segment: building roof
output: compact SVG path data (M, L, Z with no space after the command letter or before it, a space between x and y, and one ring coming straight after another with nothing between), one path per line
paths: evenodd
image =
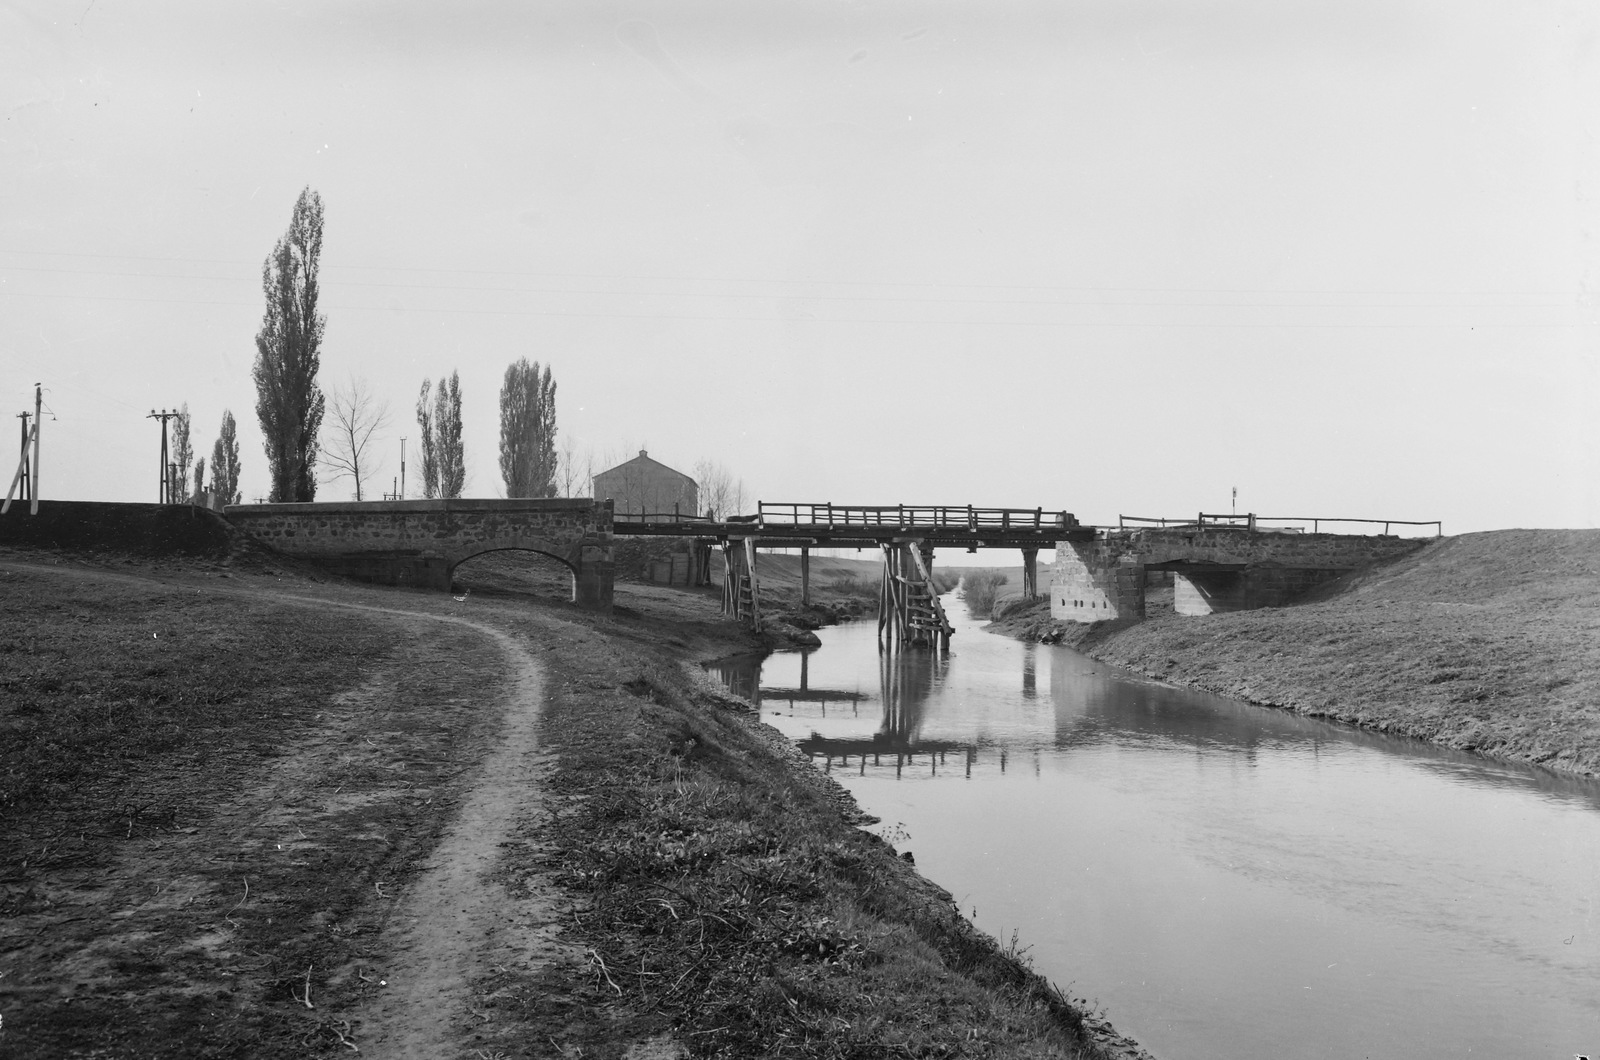
M649 457L646 449L641 449L638 456L606 470L596 474L596 478L618 472L628 468L657 469L679 477L692 485L698 486L693 478Z

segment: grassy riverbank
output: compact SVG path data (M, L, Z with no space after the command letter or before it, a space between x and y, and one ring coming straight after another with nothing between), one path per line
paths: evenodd
M1181 685L1493 756L1583 775L1600 775L1600 531L1509 530L1444 539L1393 564L1346 579L1310 602L1292 607L1188 618L1169 614L1129 626L1052 623L1046 602L1005 616L994 631L1069 644L1098 659Z
M9 1056L327 1057L396 1045L392 998L401 986L443 997L435 1034L454 1055L510 1058L660 1056L1138 1056L1134 1049L965 921L945 894L866 829L851 800L693 664L762 643L718 616L715 593L620 585L615 618L589 616L540 591L545 575L480 569L466 598L327 582L285 566L237 566L222 555L179 559L1 549L0 834L5 835L0 882L0 1051ZM415 951L417 896L434 852L459 830L458 814L499 779L483 775L521 709L537 711L542 766L505 815L513 830L481 841L494 854L485 919L532 940L532 950L442 965ZM543 669L538 702L506 700L504 646L475 629L505 638Z

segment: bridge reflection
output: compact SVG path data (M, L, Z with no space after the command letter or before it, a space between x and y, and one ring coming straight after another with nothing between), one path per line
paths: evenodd
M1136 748L1145 754L1185 757L1220 767L1247 770L1286 753L1309 765L1323 756L1366 750L1395 751L1398 743L1421 768L1448 774L1469 767L1475 782L1526 786L1530 769L1508 766L1499 772L1463 755L1288 712L1266 710L1230 699L1174 687L1116 669L1066 649L994 638L970 639L966 649L952 656L923 650L878 654L870 626L841 628L816 660L806 655L774 656L767 663L768 672L782 674L782 686L759 684L763 661L753 657L728 661L711 668L732 691L760 707L795 743L821 769L911 779L1038 771L1046 757ZM1535 777L1553 798L1571 798L1571 782ZM1590 784L1579 797L1600 805L1600 791ZM874 666L878 685L875 694L870 685ZM847 688L858 673L865 681Z
M818 703L825 718L829 703L849 704L853 716L859 716L858 703L874 698L869 694L856 690L812 688L809 681L809 658L814 649L800 652L800 679L798 688L760 685L762 655L737 656L709 664L708 669L716 675L730 691L759 707L767 703L785 702L792 707L797 702Z
M1010 753L1006 747L970 740L927 737L922 731L929 706L949 667L949 656L933 652L911 652L879 655L879 726L870 736L827 736L814 731L807 737L796 741L796 746L825 771L852 768L862 775L869 769L892 769L897 778L914 771L936 777L956 766L969 778L981 754L997 754L1002 773L1008 768ZM859 693L811 689L808 694L812 701L850 697L853 713L858 713L860 701L871 698ZM762 688L763 700L805 701L799 690Z

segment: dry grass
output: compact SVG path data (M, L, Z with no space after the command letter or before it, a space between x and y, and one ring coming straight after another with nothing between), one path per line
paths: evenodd
M947 895L920 877L881 840L851 825L852 808L839 790L796 757L783 741L666 659L636 646L599 671L590 660L561 674L558 693L545 712L547 738L561 757L555 783L566 800L546 844L558 851L559 877L588 902L577 931L589 955L591 1003L609 1000L670 1027L693 1055L711 1057L1084 1056L1079 1017L1056 992L961 919Z
M1411 556L1329 588L1317 600L1294 607L1190 618L1168 616L1125 628L1090 631L1067 624L1067 637L1097 658L1177 683L1458 748L1584 774L1600 774L1600 531L1512 531L1447 538Z
M99 578L71 579L21 569L0 571L7 607L0 614L0 824L37 819L40 813L109 806L127 800L129 784L155 759L265 752L312 721L305 709L358 679L361 664L384 655L389 646L373 623L158 585Z
M60 569L0 568L0 799L1 1055L32 1060L67 1056L268 1058L343 1055L337 1019L377 985L359 978L388 901L427 852L459 793L459 775L488 736L471 690L494 687L498 656L462 634L418 634L388 621L340 609L296 606L260 594L285 587L277 578L212 580L190 570L187 583L164 585L61 564Z

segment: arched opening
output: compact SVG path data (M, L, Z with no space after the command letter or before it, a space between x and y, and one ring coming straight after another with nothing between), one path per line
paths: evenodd
M458 594L474 594L486 597L535 599L546 602L570 603L575 600L577 571L569 561L557 554L530 548L503 548L477 553L459 562L451 571L451 592Z

